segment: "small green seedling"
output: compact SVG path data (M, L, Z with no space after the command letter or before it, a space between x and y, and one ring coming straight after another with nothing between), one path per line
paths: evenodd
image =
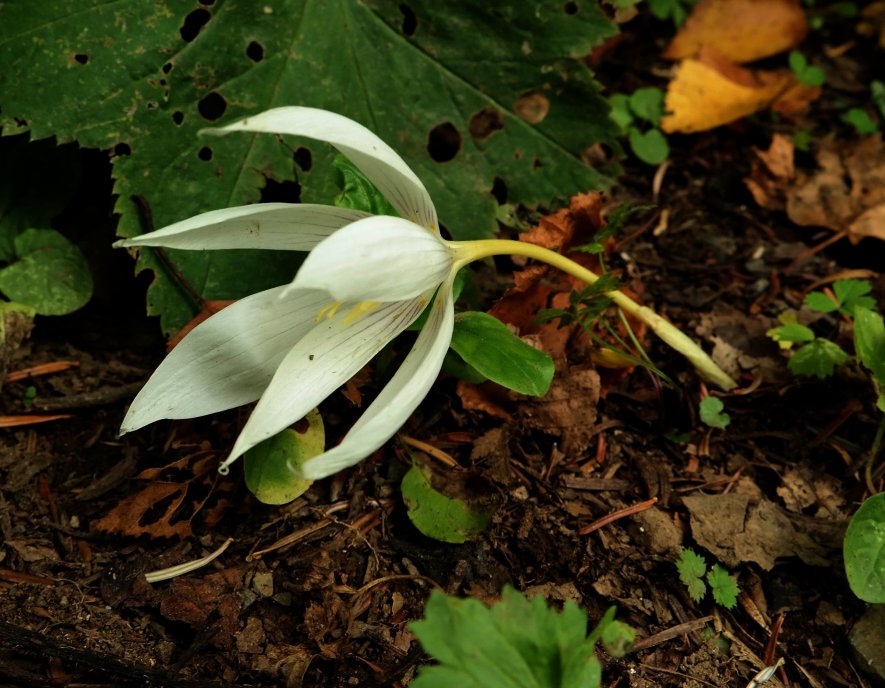
M566 602L561 613L551 608L540 598L529 599L514 589L505 586L499 602L488 608L473 598L459 599L434 590L427 602L424 619L409 625L425 651L437 661L436 665L422 667L412 684L414 688L596 688L601 684L602 668L595 651L599 642L611 656L620 657L629 651L636 635L629 626L614 619L615 610L611 607L588 636L588 615L570 600Z
M811 87L818 87L823 85L826 79L824 71L817 66L809 65L805 56L800 52L796 51L792 51L789 56L789 65L798 83L804 86Z
M612 110L610 116L621 128L627 137L632 151L641 160L651 165L659 165L669 157L670 150L666 138L659 128L664 112L664 97L662 91L656 88L639 88L632 95L614 94L609 100Z
M671 20L676 28L680 27L684 24L689 12L697 0L648 0L648 5L651 12L656 18L663 20Z
M676 564L680 580L687 587L689 594L695 602L699 602L706 594L708 584L715 603L731 610L736 604L740 591L736 578L720 565L715 563L708 571L705 559L692 550L688 549L683 549Z
M711 428L722 429L726 428L729 424L731 419L728 414L723 412L724 405L720 398L709 396L700 402L699 407L700 417L702 422Z
M878 130L878 125L863 108L851 108L841 116L842 121L852 126L857 134L861 136L869 136L875 134Z

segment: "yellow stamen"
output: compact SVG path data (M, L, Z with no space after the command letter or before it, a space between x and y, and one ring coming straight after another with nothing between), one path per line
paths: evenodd
M379 306L381 302L364 301L351 308L348 312L343 321L343 325L350 325L351 324L360 317L370 312Z
M334 301L324 306L316 315L315 321L319 323L323 318L330 319L335 316L335 315L342 304L340 301Z

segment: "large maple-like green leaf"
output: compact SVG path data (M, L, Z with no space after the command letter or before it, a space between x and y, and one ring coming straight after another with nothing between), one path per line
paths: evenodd
M495 230L493 186L510 201L536 205L604 184L604 176L584 163L580 154L598 141L614 145L615 129L582 57L614 31L593 2L449 2L381 0L203 0L46 0L0 3L0 122L6 134L28 127L35 139L47 136L113 150L121 236L131 236L145 231L133 195L147 199L157 227L212 209L258 201L268 181L297 180L306 200L331 203L328 149L313 142L258 134L199 140L197 131L281 105L307 105L336 111L364 123L400 152L427 185L444 224L457 239L488 236ZM234 251L209 254L170 252L173 260L196 289L209 299L235 298L291 279L297 256ZM175 330L191 317L194 305L149 251L143 251L140 265L158 271L149 295L149 311L161 314L166 331Z

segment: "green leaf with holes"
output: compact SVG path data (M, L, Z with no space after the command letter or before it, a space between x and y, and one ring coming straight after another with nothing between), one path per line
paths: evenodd
M263 503L277 505L289 503L307 491L313 481L300 479L295 476L292 469L324 451L325 437L323 421L318 411L314 410L293 429L287 429L251 448L244 456L244 475L247 488Z
M102 0L47 0L39 3L2 3L0 14L0 124L8 134L28 127L35 138L51 136L113 151L120 236L135 236L146 229L133 196L146 197L157 228L210 209L256 202L266 187L265 199L332 203L335 192L330 149L311 140L247 134L200 141L196 131L278 106L298 104L331 109L364 123L401 153L429 188L443 223L457 240L489 236L495 231L497 202L490 189L506 190L507 202L534 206L607 184L606 172L588 167L580 154L599 141L618 151L616 126L583 58L616 30L593 2L547 3L440 3L429 0L331 0L322 3L294 0L255 3L233 0L203 5L183 0L113 3ZM298 256L236 251L207 253L170 251L172 261L207 299L231 299L291 280ZM166 332L179 329L197 309L149 249L139 257L139 268L157 272L148 297L148 312L160 315Z

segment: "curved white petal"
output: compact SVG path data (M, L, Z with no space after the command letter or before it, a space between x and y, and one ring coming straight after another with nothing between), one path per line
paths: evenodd
M114 247L160 246L180 249L199 250L238 249L264 249L308 251L340 228L371 215L363 211L312 204L267 203L235 207L207 212L140 236L115 242Z
M357 372L390 341L417 318L423 308L424 298L379 305L371 312L357 316L348 312L348 307L356 304L344 304L332 318L318 322L284 358L236 441L230 455L221 466L222 471L251 447L276 434L301 418Z
M133 401L121 426L121 435L163 418L191 418L206 415L252 402L261 396L284 357L300 339L314 327L317 311L328 302L328 295L321 292L303 292L280 298L284 287L277 287L244 298L222 310L194 328L163 361Z
M362 460L387 442L407 420L427 394L437 377L451 341L454 319L452 280L448 279L440 288L427 321L408 356L388 384L351 429L340 444L332 449L305 462L300 469L305 479L317 480L333 474Z
M347 156L379 190L403 217L414 221L428 228L436 228L438 223L435 208L423 184L398 154L375 134L360 124L341 115L320 109L293 106L272 109L217 129L207 129L200 133L223 134L234 131L246 131L298 135L330 143Z
M290 287L326 290L336 300L347 301L354 300L387 302L405 300L436 288L451 271L453 259L450 249L437 235L407 220L386 216L374 216L356 222L340 230L319 244L306 258Z

